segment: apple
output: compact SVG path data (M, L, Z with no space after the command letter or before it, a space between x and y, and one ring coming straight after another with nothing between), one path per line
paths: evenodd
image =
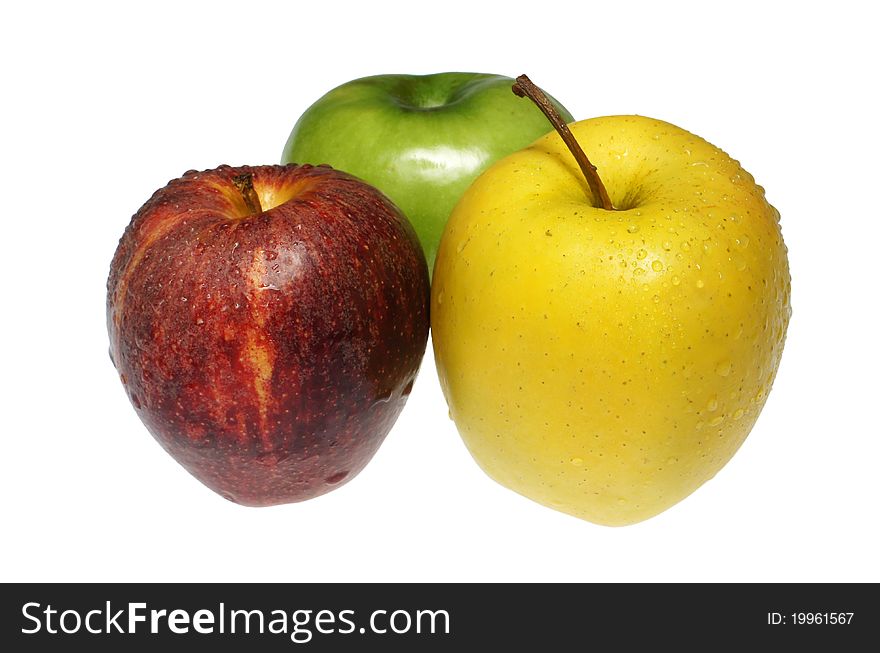
M161 189L134 215L113 257L108 283L107 314L111 357L138 415L161 446L206 486L238 504L261 506L310 499L351 480L373 456L404 406L427 343L429 280L425 261L414 232L401 212L382 193L349 175L326 166L292 166L224 167L202 172L190 171Z
M477 463L496 481L544 505L599 524L626 525L654 516L692 493L727 463L750 432L765 402L779 364L790 313L790 275L777 211L766 201L764 191L737 161L701 138L666 122L639 116L614 116L556 125L566 140L554 133L494 164L468 189L451 216L442 239L434 271L431 307L434 351L441 385L459 432ZM522 76L514 89L540 101L540 91ZM591 153L592 164L577 145Z
M416 230L431 268L442 231L453 206L471 183L489 164L525 146L552 129L536 107L518 100L510 92L511 79L505 76L471 73L443 73L430 75L380 75L354 80L335 88L309 107L294 126L283 152L282 163L326 163L350 173L378 187L402 209ZM573 119L558 102L555 107L568 120Z

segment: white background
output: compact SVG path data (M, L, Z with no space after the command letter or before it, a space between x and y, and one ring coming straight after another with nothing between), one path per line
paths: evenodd
M0 264L2 268L2 439L0 573L1 580L468 581L737 581L880 580L878 525L878 244L877 42L868 3L474 2L238 2L12 3L4 9L0 38L2 73ZM298 114L328 89L359 76L395 72L428 73L448 70L528 74L581 118L617 113L637 113L668 120L712 141L742 161L781 212L791 260L794 314L780 372L763 414L741 451L714 479L680 505L642 524L612 530L542 508L495 484L474 465L448 418L429 349L409 404L374 460L361 475L339 490L307 503L252 510L228 503L196 482L151 439L128 402L106 352L105 285L111 255L130 217L153 191L189 168L276 162Z

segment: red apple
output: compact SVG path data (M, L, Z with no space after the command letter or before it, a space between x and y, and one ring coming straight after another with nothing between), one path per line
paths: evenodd
M115 252L108 282L107 313L111 356L134 407L151 433L170 454L205 485L234 502L257 506L299 501L318 496L353 478L373 456L404 406L425 349L428 331L429 280L427 266L415 233L402 213L378 190L349 175L326 166L290 165L191 171L161 189L134 215Z

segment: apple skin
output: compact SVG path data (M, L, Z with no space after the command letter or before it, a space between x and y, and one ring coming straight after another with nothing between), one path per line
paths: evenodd
M244 505L261 506L306 500L324 493L352 479L374 455L406 402L427 343L429 282L425 261L412 228L397 208L377 190L338 170L307 166L222 167L204 172L191 171L156 192L130 221L113 259L108 283L107 314L111 357L138 415L158 442L198 480L230 500ZM252 215L232 178L249 173L264 212Z
M536 106L518 99L510 92L514 79L498 75L452 72L429 75L382 75L353 80L330 91L306 110L294 127L283 151L282 163L325 163L354 175L379 188L401 208L418 233L431 271L444 225L459 198L476 177L493 162L528 145L553 129ZM553 100L565 121L574 120L566 109Z
M496 481L542 504L599 524L626 525L654 516L692 493L727 463L746 438L763 407L778 368L790 314L790 274L777 211L766 201L763 190L737 161L704 140L668 123L637 116L615 116L577 122L569 126L603 179L616 211L599 209L573 157L555 133L491 166L467 191L450 218L438 254L432 287L432 334L441 385L462 438L479 465Z

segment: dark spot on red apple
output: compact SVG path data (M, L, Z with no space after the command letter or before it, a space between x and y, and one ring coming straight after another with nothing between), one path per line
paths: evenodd
M339 483L347 477L349 473L348 471L340 471L330 476L325 479L325 483L329 485L334 485Z

